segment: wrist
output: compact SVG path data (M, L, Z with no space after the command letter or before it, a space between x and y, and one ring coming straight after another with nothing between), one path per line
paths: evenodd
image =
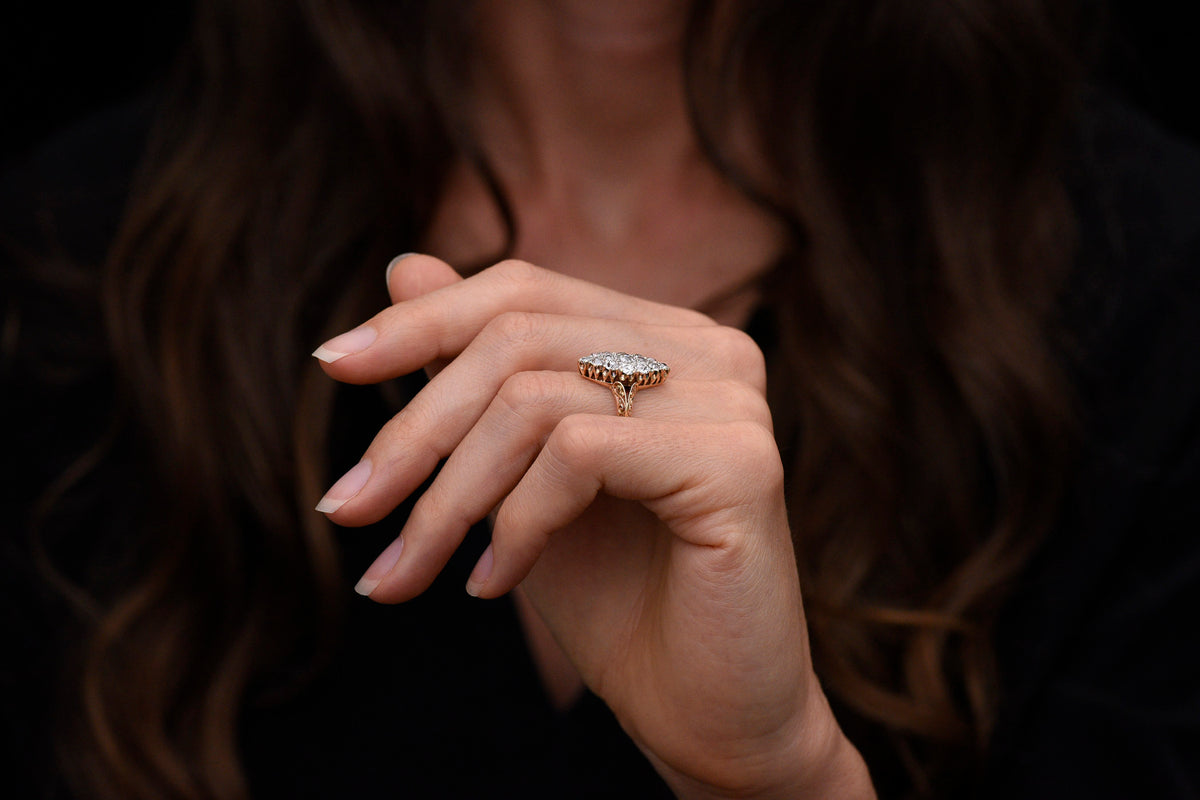
M679 773L651 758L677 796L686 800L730 800L734 798L753 798L757 800L803 800L874 800L876 796L867 766L857 749L842 732L820 688L807 706L808 712L786 732L781 731L779 741L762 749L757 755L744 758L741 763L721 771L721 780L712 782Z

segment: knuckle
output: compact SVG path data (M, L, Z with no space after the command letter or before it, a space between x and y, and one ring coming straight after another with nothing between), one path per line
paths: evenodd
M519 311L506 311L499 314L488 322L484 329L483 334L490 342L509 348L515 343L530 342L539 340L542 320L541 315L529 312Z
M493 266L490 271L500 279L508 283L521 287L545 281L548 274L546 270L526 261L518 259L506 259Z
M434 485L417 499L410 513L410 521L417 523L411 528L418 531L428 526L436 526L457 531L465 530L476 521L467 514L463 505L447 495L443 488L435 481Z
M773 434L768 428L757 422L743 420L728 423L728 430L731 441L730 453L736 454L739 469L747 470L746 474L753 474L763 487L772 490L783 485L784 477L784 469Z
M591 460L592 454L605 447L604 427L598 424L595 418L587 415L575 414L564 417L554 429L546 446L560 460L569 463L583 463Z
M562 394L562 387L557 375L547 372L526 371L513 374L505 379L497 394L497 398L511 409L518 411L523 408L540 407L559 400Z
M376 443L385 442L394 439L403 440L407 434L420 427L422 423L421 414L418 408L414 408L415 403L409 403L394 414L390 419L385 422L376 438Z
M766 368L765 357L755 340L745 332L734 328L724 327L715 344L717 361L731 365L742 380L760 391L765 391L766 381Z
M726 404L726 414L728 419L749 420L754 421L771 429L772 424L770 410L764 395L757 389L742 381L728 379L718 382L717 389Z

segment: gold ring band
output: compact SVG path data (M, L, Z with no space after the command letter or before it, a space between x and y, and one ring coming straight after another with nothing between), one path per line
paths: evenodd
M618 416L630 416L634 396L639 389L655 386L664 382L669 372L669 367L664 363L641 355L618 352L598 352L579 358L579 371L584 378L610 387L616 402Z

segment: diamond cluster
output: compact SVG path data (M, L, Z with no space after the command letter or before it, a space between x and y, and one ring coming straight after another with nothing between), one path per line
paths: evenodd
M641 384L651 384L661 382L669 370L667 365L654 359L642 355L617 352L598 352L579 359L581 372L594 380L607 381L635 382Z

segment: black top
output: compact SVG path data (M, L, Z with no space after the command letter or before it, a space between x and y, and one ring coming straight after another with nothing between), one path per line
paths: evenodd
M1077 351L1070 364L1082 398L1087 447L1061 523L1006 608L998 635L1005 694L990 769L977 794L995 797L1198 797L1200 788L1200 535L1200 158L1127 110L1107 106L1087 117L1071 182L1079 209L1082 248L1069 304ZM544 697L510 602L470 599L461 588L483 544L477 537L468 541L430 592L403 606L381 606L356 598L350 605L343 644L329 668L302 693L281 705L248 710L242 735L251 784L264 797L594 797L667 795L665 788L598 699L588 695L570 713L556 713ZM58 649L47 591L35 576L25 539L33 499L105 428L110 377L98 334L94 283L49 295L11 268L4 273L3 396L9 411L4 438L4 506L12 526L1 539L0 636L9 645L0 676L5 743L0 769L18 787L15 796L62 796L51 766L49 702ZM70 133L6 175L0 187L0 226L5 244L42 250L53 242L82 264L98 264L115 227L144 138L150 109L141 104L115 110ZM118 541L130 518L132 459L118 447L78 506L80 560ZM339 404L346 454L334 454L335 466L351 463L390 412L377 392L346 386ZM341 531L348 589L400 525L390 520L368 529Z
M1067 307L1080 351L1072 366L1082 404L1085 449L1064 510L1065 516L1008 607L1000 633L1002 666L1007 685L988 791L997 797L1200 797L1200 590L1200 162L1196 154L1127 110L1105 105L1088 117L1073 185L1081 232L1081 251Z

